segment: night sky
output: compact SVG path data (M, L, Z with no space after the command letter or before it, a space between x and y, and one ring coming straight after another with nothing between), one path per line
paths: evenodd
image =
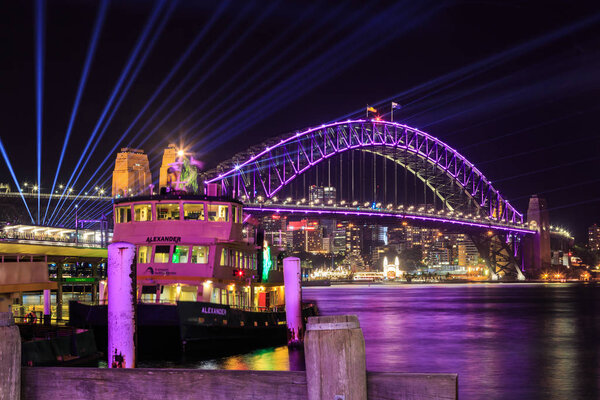
M529 195L539 193L548 199L552 223L574 231L577 241L586 241L586 226L600 222L600 139L597 118L600 113L600 6L597 1L406 1L402 2L274 1L116 1L103 5L96 1L57 0L44 3L42 37L42 149L41 184L43 193L51 190L72 115L71 134L56 184L66 184L71 177L76 190L100 184L108 189L116 149L127 146L142 147L151 155L154 173L163 148L170 142L193 145L209 167L266 138L349 117L363 117L367 103L387 113L392 100L403 105L395 114L395 120L417 127L445 141L475 164L520 211L525 212ZM1 139L20 183L37 181L36 43L35 1L7 1L0 3L0 94ZM0 167L0 181L15 185L3 158ZM81 85L87 54L91 55L85 87ZM95 51L88 54L96 26L98 27ZM79 87L83 87L76 114L72 114ZM106 107L114 92L114 102Z

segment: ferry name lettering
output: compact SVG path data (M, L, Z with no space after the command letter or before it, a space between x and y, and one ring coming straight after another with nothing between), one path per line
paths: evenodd
M147 243L156 242L170 242L177 243L181 242L181 237L171 236L160 236L156 237L147 237L146 241Z
M225 316L226 314L226 309L215 308L211 307L202 307L202 313L207 314L215 314Z

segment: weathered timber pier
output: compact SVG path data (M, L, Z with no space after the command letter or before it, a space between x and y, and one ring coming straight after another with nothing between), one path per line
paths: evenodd
M390 372L367 372L364 368L365 363L364 342L356 316L341 316L313 317L309 320L305 345L307 371L255 371L164 369L104 368L21 367L21 349L20 338L10 313L0 313L0 379L0 400L29 400L63 398L71 400L105 400L121 398L151 400L168 398L173 399L292 399L346 400L355 399L384 400L396 399L413 400L436 400L457 399L458 387L458 378L456 374L413 374Z

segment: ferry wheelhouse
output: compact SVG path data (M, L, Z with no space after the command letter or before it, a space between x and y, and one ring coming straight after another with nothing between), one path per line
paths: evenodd
M256 245L256 228L251 225L243 226L243 205L237 201L220 197L178 194L165 194L156 196L115 199L114 210L115 221L113 240L136 244L138 300L143 303L161 303L174 304L181 301L205 302L251 310L267 310L285 304L282 272L277 264L262 262L262 248ZM268 271L266 265L273 265Z

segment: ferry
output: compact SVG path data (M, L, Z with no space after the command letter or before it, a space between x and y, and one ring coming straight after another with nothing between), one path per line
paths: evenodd
M118 197L113 200L114 220L113 242L128 242L136 245L138 351L142 355L166 349L165 345L176 343L178 348L185 351L197 345L213 346L219 342L236 343L254 347L285 343L287 338L283 276L282 266L273 261L269 248L259 227L243 221L253 219L246 215L242 203L219 193L220 186L208 184L202 194L184 189L191 185L181 185L180 175L171 180L177 184L162 188L158 194ZM70 324L77 327L89 327L95 329L96 337L105 340L98 343L99 348L106 348L107 306L70 302ZM314 304L305 304L302 311L305 318L317 314ZM170 165L182 165L181 158ZM103 288L99 298L106 298Z
M381 272L370 271L366 271L364 272L358 272L354 273L352 277L353 281L358 282L378 282L383 281L385 275Z

